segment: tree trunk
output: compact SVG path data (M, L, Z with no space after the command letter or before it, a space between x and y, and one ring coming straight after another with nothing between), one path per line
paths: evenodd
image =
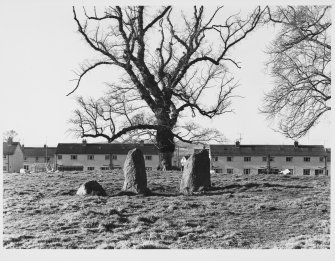
M171 170L172 168L172 161L173 153L169 152L159 152L159 169L162 170Z
M159 149L159 167L160 169L171 170L172 164L172 158L175 148L174 137L172 132L171 129L165 127L161 127L158 131L157 129L156 139L157 145Z

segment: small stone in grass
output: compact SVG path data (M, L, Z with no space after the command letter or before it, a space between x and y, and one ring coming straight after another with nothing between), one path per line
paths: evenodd
M77 191L76 195L90 195L105 196L107 195L104 189L103 188L97 181L93 180L91 181L85 182L85 183L81 185Z

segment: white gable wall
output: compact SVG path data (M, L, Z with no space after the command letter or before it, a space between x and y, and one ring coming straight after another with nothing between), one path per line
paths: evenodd
M4 169L4 172L12 173L16 172L20 172L20 169L23 168L23 153L19 145L17 145L13 155L6 155L6 158L3 159L3 166L6 167L6 172Z

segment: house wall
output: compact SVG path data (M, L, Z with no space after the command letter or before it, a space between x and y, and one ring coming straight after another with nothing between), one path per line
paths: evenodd
M218 160L216 162L212 156L211 160L211 169L222 169L222 173L227 173L227 169L233 169L233 174L243 174L243 169L250 169L250 174L258 174L258 169L267 168L267 162L263 160L263 156L251 156L251 162L244 162L244 156L237 156L233 157L231 162L227 161L227 156L218 156ZM293 156L292 161L290 162L286 162L286 157L281 156L277 156L270 163L271 168L276 168L280 171L286 169L293 169L293 175L303 175L303 169L310 169L310 175L315 175L315 169L325 169L325 162L320 162L320 157L310 157L310 162L304 162L304 157L300 156ZM325 175L325 173L322 174Z
M173 154L171 162L172 166L174 166L179 167L180 155L179 157L177 153L176 150Z
M36 159L36 156L34 157L24 157L23 165L28 167L28 170L31 170L33 165L33 164L38 163L46 163L45 158L45 156L39 156L37 161ZM50 164L51 168L54 168L55 170L55 155L53 156L47 156L51 158L50 159L48 162Z
M110 159L105 160L105 154L94 154L94 158L93 160L89 160L88 158L88 154L77 154L77 160L71 160L71 155L69 154L61 154L62 156L62 160L58 159L58 155L56 155L57 165L57 166L61 165L66 166L83 166L84 170L88 170L88 167L94 167L94 170L100 170L101 167L109 167L111 162L112 168L123 168L124 163L126 159L127 155L119 154L116 155L118 159L112 159L112 157L110 154ZM152 160L145 160L145 166L148 168L152 168L152 170L156 169L158 165L159 160L158 155L150 155L152 156ZM144 158L146 155L145 153Z
M332 175L331 174L331 162L329 161L327 161L327 164L328 176Z
M7 173L9 168L8 165L9 167L8 162L9 156L7 155L3 155L3 170L4 174L6 171Z
M23 169L23 153L20 147L21 146L16 146L16 148L13 155L6 155L6 158L3 158L3 166L7 167L6 168L6 172L5 170L2 171L5 172L11 173L15 172L19 172L22 167Z

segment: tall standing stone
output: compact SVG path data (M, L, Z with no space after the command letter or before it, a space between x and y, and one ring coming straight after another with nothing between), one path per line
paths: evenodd
M145 163L142 151L137 148L134 149L129 151L127 157L125 161L123 170L125 179L122 191L131 192L138 194L148 194L147 183L147 178L146 174Z
M191 155L187 161L184 169L180 185L180 193L187 195L192 194L192 192L196 192L200 190L209 188L211 184L210 181L210 162L209 155L207 150L201 150L200 152L196 152Z

